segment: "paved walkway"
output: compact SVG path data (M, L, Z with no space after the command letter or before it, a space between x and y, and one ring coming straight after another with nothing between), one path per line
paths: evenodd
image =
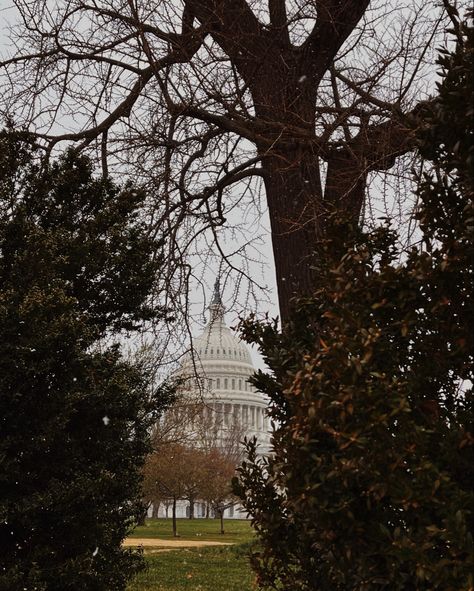
M123 546L128 547L137 546L141 546L145 548L179 548L194 547L217 546L221 546L234 545L231 543L201 540L198 541L188 540L189 541L177 539L167 540L156 538L128 538L123 541Z

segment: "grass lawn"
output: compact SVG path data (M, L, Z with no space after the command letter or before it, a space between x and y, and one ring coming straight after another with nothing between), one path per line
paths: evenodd
M246 554L249 546L211 547L197 548L146 554L147 570L137 576L126 591L252 591L256 588L253 584L254 576L250 568Z
M203 519L178 519L176 524L180 540L208 540L239 544L250 542L254 538L254 534L249 522L244 520L224 520L224 526L225 534L220 534L220 521L217 519ZM138 527L128 536L132 538L148 538L173 539L171 519L147 519L146 525Z
M248 521L230 520L224 522L225 534L219 534L220 524L218 519L179 519L178 524L179 540L219 541L236 544L232 546L191 548L184 548L177 550L156 552L152 550L144 551L148 569L139 574L129 586L126 591L252 591L256 588L253 584L254 576L249 566L247 556L254 534ZM137 527L129 537L148 538L173 539L171 519L149 519L144 526Z

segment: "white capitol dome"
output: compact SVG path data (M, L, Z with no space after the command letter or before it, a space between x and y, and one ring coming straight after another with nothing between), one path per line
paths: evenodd
M269 421L266 413L267 403L264 397L249 384L248 379L255 371L248 348L225 323L224 314L225 310L222 304L218 281L216 281L213 298L209 307L210 319L202 334L193 340L193 356L189 356L183 365L183 372L192 375L193 366L200 379L200 392L206 404L215 414L216 421L220 422L224 431L234 422L240 425L244 436L257 438L260 453L267 453L269 448Z
M244 437L257 439L258 453L265 455L269 453L270 447L269 421L266 413L267 403L264 397L249 384L248 379L255 371L248 348L225 323L224 314L225 310L222 304L218 281L216 281L213 298L209 308L210 318L202 334L193 340L192 350L185 358L178 374L183 380L183 397L170 422L177 428L179 435L186 434L187 445L196 447L221 448L225 455L229 454L239 463L240 443ZM247 512L237 503L231 501L225 509L224 514L226 518L248 519ZM210 509L204 501L197 499L194 504L193 514L197 517L204 517ZM177 500L176 509L177 517L188 517L190 513L189 501ZM159 516L167 516L163 506L158 511Z

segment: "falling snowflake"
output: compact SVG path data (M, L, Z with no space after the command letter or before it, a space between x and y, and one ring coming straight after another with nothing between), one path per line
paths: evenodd
M102 419L103 422L106 427L110 422L110 420L108 416L104 416Z
M99 549L97 546L92 554L93 558L94 557L98 554Z

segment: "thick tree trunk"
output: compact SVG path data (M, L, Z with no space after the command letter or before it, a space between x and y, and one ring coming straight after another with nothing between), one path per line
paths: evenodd
M365 195L367 175L370 170L387 170L394 162L397 155L406 152L410 143L409 129L395 121L363 126L356 136L342 138L340 143L315 134L316 110L318 86L330 63L324 53L316 51L318 40L304 51L294 51L282 37L275 34L265 59L258 62L258 70L250 68L251 61L236 62L251 91L256 115L255 130L261 135L255 141L263 170L271 227L281 320L285 323L291 316L291 298L311 293L317 288L318 273L315 268L317 243L327 237L328 215L341 212L347 222L358 223ZM364 2L345 16L346 20L338 23L344 36L362 15L368 2ZM324 42L329 48L334 41L334 52L341 41L331 37L327 30L321 30L320 35L329 35ZM326 183L322 185L320 165L326 162ZM344 23L350 25L346 31Z
M328 159L326 182L324 191L320 179L320 158L307 147L297 147L284 150L280 146L278 152L264 157L265 183L272 235L272 240L281 317L283 322L289 319L291 312L291 299L296 296L302 296L312 293L317 287L318 274L316 268L318 242L326 237L328 216L338 210L350 221L357 223L364 197L366 175L358 161L343 154L336 153Z
M303 295L311 292L315 286L316 275L312 267L317 242L322 236L325 215L317 156L306 150L297 147L283 151L280 147L279 153L264 158L265 184L270 220L281 317L284 322L289 318L291 306L290 300L296 295Z
M361 155L363 150L350 151L346 150L327 153L327 145L318 145L314 130L314 123L317 118L315 108L317 100L317 81L306 74L310 64L302 62L291 52L285 58L266 65L252 80L251 88L259 123L268 122L268 133L264 131L265 141L256 144L261 157L269 212L281 318L284 323L289 319L291 312L291 298L312 293L317 288L316 251L318 242L326 237L328 216L337 209L357 223L364 196L366 173L366 163ZM321 166L323 160L327 162L326 186L321 183Z
M194 519L195 515L194 516L195 510L195 503L194 498L190 497L189 500L189 519Z

